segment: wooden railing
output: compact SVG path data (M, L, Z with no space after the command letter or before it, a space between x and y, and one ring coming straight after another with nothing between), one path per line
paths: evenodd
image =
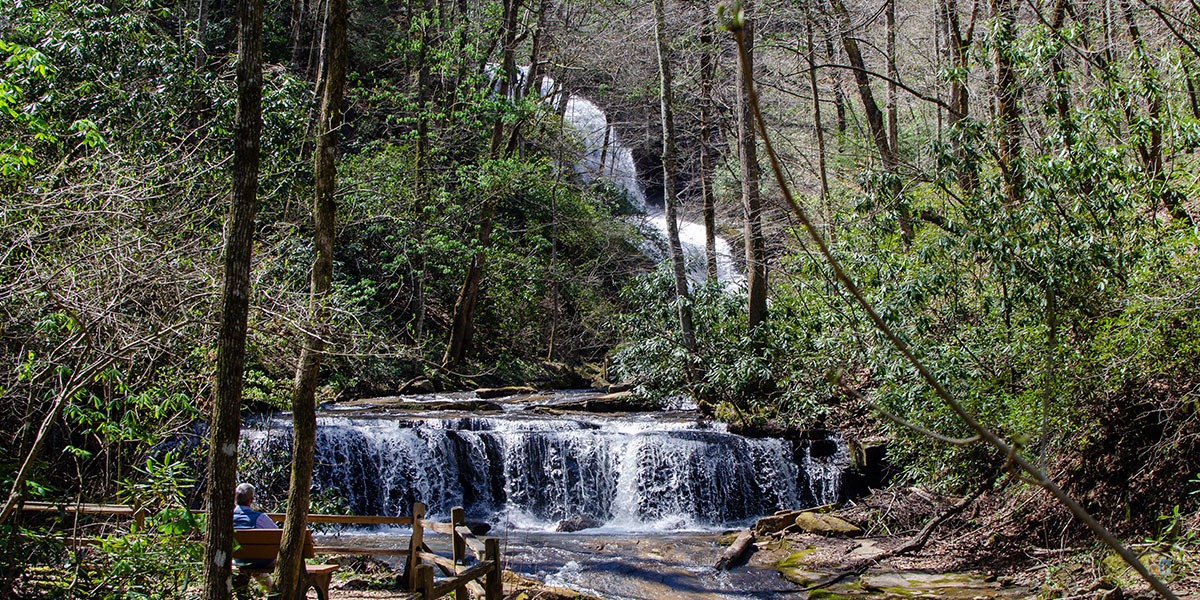
M454 594L457 600L465 600L472 594L490 600L499 600L503 597L502 580L502 560L498 538L475 536L466 525L464 508L458 506L452 510L450 523L426 520L426 505L418 502L413 505L412 516L404 517L308 514L308 522L353 525L393 525L412 526L408 548L375 548L356 546L318 545L314 547L315 554L344 554L406 557L403 576L409 592L415 597L428 600ZM59 512L130 517L143 526L145 513L142 508L124 504L56 504L44 502L25 502L22 509L35 512ZM431 533L451 536L451 557L446 557L432 551L426 541L426 535ZM267 513L275 522L282 522L284 515L280 513ZM435 567L442 573L440 578L435 576Z

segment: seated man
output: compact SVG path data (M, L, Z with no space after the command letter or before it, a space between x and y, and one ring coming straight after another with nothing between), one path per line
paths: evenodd
M250 483L240 483L236 489L236 505L233 512L233 523L235 529L278 529L278 525L265 513L254 510L251 506L254 500L255 488ZM235 560L235 564L240 567L257 568L266 568L274 565L275 559L257 559L255 560Z

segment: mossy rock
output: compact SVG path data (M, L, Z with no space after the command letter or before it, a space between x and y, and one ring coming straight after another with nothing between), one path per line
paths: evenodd
M821 535L847 537L857 537L863 534L862 529L836 516L804 511L794 518L795 525L804 531Z

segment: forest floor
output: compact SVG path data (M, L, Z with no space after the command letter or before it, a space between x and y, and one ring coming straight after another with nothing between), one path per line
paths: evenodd
M928 522L955 504L955 500L915 488L895 488L877 492L835 512L864 529L860 537L832 537L798 531L795 527L757 537L752 549L732 569L775 569L780 579L766 589L696 595L685 590L655 594L653 599L702 597L737 598L966 598L988 600L1027 598L1060 598L1110 600L1155 597L1133 571L1077 528L1063 528L1050 540L1030 523L1056 523L1053 504L1044 504L1038 494L986 494L939 524L924 545L909 553L897 554L895 550L913 541ZM1181 599L1200 600L1200 572L1195 545L1160 542L1133 544L1153 573L1163 578ZM548 586L506 572L505 595L508 600L564 600L592 598L572 590ZM346 581L334 585L332 600L361 600L399 597L395 591L350 589ZM1194 532L1200 523L1195 515L1180 527ZM714 545L711 555L698 560L715 562L723 548Z
M759 541L750 562L773 562L785 577L809 589L810 598L896 598L903 597L1120 599L1157 597L1132 569L1076 526L1063 527L1053 540L1036 533L1040 528L1030 525L1058 508L1035 493L985 495L936 527L926 543L909 553L895 554L895 550L913 541L925 524L954 504L951 499L914 488L879 491L836 513L865 528L862 538L833 537L785 531ZM1152 573L1162 578L1181 599L1200 600L1200 557L1193 546L1158 541L1132 545ZM1200 515L1182 527L1196 532Z

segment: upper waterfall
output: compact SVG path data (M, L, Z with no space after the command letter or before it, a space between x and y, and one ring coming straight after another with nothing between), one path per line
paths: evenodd
M593 102L585 97L567 92L553 78L546 76L542 80L539 92L544 102L551 106L558 106L566 93L563 120L581 135L583 151L574 164L574 169L586 183L600 177L610 181L622 191L635 208L646 213L646 222L642 232L650 237L665 239L668 231L666 216L663 210L647 206L645 189L639 178L631 149L623 143L615 125L609 120L606 112ZM680 218L679 235L690 279L697 282L705 279L706 230L704 225ZM735 264L729 243L718 235L715 242L718 281L728 286L744 283L744 278ZM524 89L529 73L529 67L518 67L518 89ZM649 248L657 260L666 258L665 252Z

